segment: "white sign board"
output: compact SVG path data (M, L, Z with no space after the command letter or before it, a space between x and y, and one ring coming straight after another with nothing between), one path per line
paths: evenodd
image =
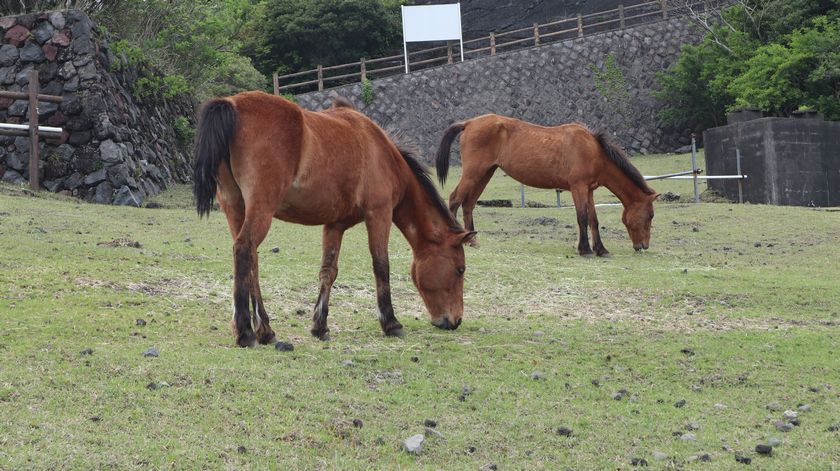
M418 6L402 6L404 46L406 69L408 73L408 61L407 42L457 40L461 41L461 58L463 62L463 45L461 24L460 3L449 4Z

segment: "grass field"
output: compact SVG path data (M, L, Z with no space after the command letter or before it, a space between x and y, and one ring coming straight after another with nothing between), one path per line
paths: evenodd
M465 321L457 332L434 329L408 276L411 252L397 230L392 231L391 264L394 305L407 334L403 339L383 338L375 317L375 292L364 228L352 229L345 237L330 313L331 342L323 343L308 335L320 261L320 229L276 222L260 250L262 290L279 339L295 344L294 352L236 348L230 331L231 241L221 213L199 221L190 205L189 188L174 188L156 199L164 208L144 209L98 206L48 195L36 197L3 185L0 198L0 469L631 469L643 459L651 469L839 469L840 442L840 212L758 205L657 203L651 251L635 254L620 221L620 206L598 208L610 260L576 257L577 228L569 208L477 208L475 215L482 248L466 250ZM648 156L633 159L646 175L689 169L688 156ZM519 199L519 185L498 173L482 199ZM437 423L418 456L404 452L401 440L423 432L426 419ZM691 196L691 181L654 182L655 189ZM799 425L783 433L774 424L788 409L798 412ZM528 200L554 204L555 192L528 190ZM778 440L771 457L756 454L755 446ZM611 194L599 191L598 202L615 201ZM141 355L153 346L159 357ZM735 456L753 460L747 468Z

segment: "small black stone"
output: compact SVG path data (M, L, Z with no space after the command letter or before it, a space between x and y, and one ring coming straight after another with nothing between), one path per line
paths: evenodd
M353 421L352 422L354 427L357 428L361 429L363 426L363 421L360 419L353 419Z
M240 454L246 454L247 452L247 448L243 446L239 446L237 449L237 452Z
M137 326L144 326L148 323L143 319L138 318L135 322Z
M277 342L275 345L275 349L279 351L292 351L294 350L294 346L290 343L282 342Z
M591 382L592 385L597 387L600 386L600 383L598 379L595 379L591 380Z
M158 389L158 384L155 382L151 382L147 384L146 388L150 390L154 390Z
M101 421L101 417L97 416L90 417L90 419L93 422L99 422Z
M93 349L89 348L85 349L80 352L80 355L84 356L87 355L92 355L93 353Z
M681 352L682 353L689 356L693 356L695 354L693 350L689 348L684 348L680 350Z
M467 452L470 454L475 453L477 449L474 446L470 446L467 448Z
M567 437L571 436L573 432L572 429L565 427L560 427L555 430L558 435Z
M702 462L710 462L711 460L711 458L709 454L705 454L705 453L698 457L698 460Z
M801 421L799 418L795 418L790 420L790 423L795 426L799 426L801 425Z
M642 466L644 467L648 466L648 462L645 459L641 458L632 458L631 461L631 465L636 466Z
M425 427L434 428L437 426L437 422L435 420L429 419L425 419L424 421L424 425Z
M699 228L695 227L693 227L692 230L694 232L700 232Z
M417 356L413 356L412 358L411 356L411 361L416 363L419 362L419 358Z
M496 471L497 469L497 465L495 464L491 464L488 466L488 470L492 471Z
M755 450L757 454L771 456L772 454L772 446L763 444L758 444L760 445L756 445Z
M271 252L274 253L279 253L280 250L279 247L275 247L271 249Z
M680 408L684 407L686 404L686 400L682 399L675 403L675 407Z
M738 455L736 455L735 458L736 462L741 463L747 465L751 464L751 458Z

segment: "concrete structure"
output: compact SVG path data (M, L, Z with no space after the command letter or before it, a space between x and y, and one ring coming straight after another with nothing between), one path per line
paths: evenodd
M738 122L704 131L706 169L708 175L737 174L736 149L740 151L742 172L749 176L743 183L744 202L764 204L804 206L840 206L840 122L827 122L818 117L807 120L808 114L803 114L807 118L763 118ZM738 198L738 180L710 180L708 185L734 201Z

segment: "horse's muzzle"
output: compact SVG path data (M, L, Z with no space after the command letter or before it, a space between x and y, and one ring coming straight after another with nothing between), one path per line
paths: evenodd
M646 250L648 249L648 245L644 244L638 244L634 245L635 252L641 252L642 250Z
M441 329L448 330L456 330L460 326L462 319L459 319L453 323L447 318L449 317L445 317L438 323L434 323L432 324Z

